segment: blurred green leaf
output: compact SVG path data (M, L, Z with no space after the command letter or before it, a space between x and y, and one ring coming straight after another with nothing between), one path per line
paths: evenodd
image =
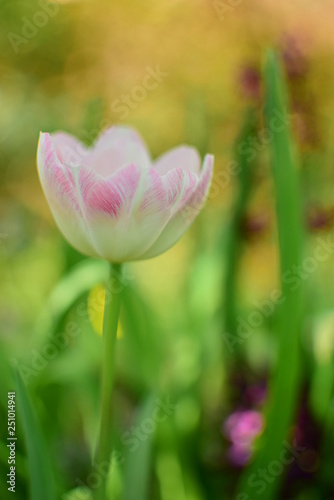
M323 422L328 414L330 403L332 399L334 384L334 367L333 360L330 360L330 362L316 365L313 372L310 390L310 402L312 406L313 413L318 419L320 423Z
M154 313L133 284L127 284L123 292L122 299L122 312L121 319L125 332L123 341L125 354L131 359L131 364L126 368L133 371L135 381L140 380L143 385L147 388L151 388L155 386L158 374L162 364L162 357L163 335L161 331L161 326L157 324Z
M224 317L224 332L230 336L237 336L237 313L236 280L242 245L240 233L241 224L247 207L252 186L254 165L255 163L254 159L250 160L240 147L251 137L256 133L256 115L255 111L252 107L246 115L245 122L236 143L235 150L235 160L239 168L239 173L237 177L238 187L238 193L230 223L229 234L227 239L226 262L226 271L224 283L224 296L225 302L223 311ZM228 337L231 341L234 354L237 354L237 349L239 344Z
M40 334L44 335L45 330L50 331L56 331L73 305L85 294L91 290L97 284L105 282L108 274L107 263L101 260L85 259L73 268L57 283L44 305L43 310L36 323L35 329ZM49 327L46 329L46 323L49 323Z
M155 432L145 433L145 439L138 442L139 445L136 450L129 449L125 459L125 482L124 487L123 500L146 500L150 498L149 493L149 487L151 468L152 442ZM157 422L153 422L152 415L156 405L155 401L156 397L156 393L152 393L147 397L139 411L138 415L135 422L135 427L141 427L145 420L150 420L155 426Z
M277 311L276 331L278 346L278 359L270 382L269 393L269 402L265 432L260 442L260 449L253 463L244 473L240 483L239 492L244 494L246 498L254 498L254 485L249 479L262 468L267 469L271 462L278 459L293 419L298 399L298 390L300 374L300 339L303 305L302 282L297 289L291 286L291 281L285 278L290 276L292 268L301 264L303 243L301 199L294 151L287 108L288 104L285 85L280 65L274 53L269 52L264 71L266 90L266 121L272 135L270 146L272 171L275 189L280 261L281 285L284 300ZM256 499L270 500L276 496L283 473L270 478L262 492L257 491Z
M62 500L91 500L93 499L91 491L87 488L79 487L80 488L75 488L75 489L68 492L64 495L63 494Z
M325 423L330 410L334 387L334 351L333 343L334 337L334 311L329 309L314 317L313 326L313 351L314 353L313 368L311 375L309 398L313 414L318 419L321 424Z
M31 500L57 500L56 486L53 474L49 453L45 444L41 429L25 387L18 372L16 372L17 402L18 410L21 416L24 431L28 454L28 463L30 482L30 486Z

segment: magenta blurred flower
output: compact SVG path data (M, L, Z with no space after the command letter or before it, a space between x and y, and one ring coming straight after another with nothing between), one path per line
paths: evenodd
M263 420L262 415L258 411L252 410L245 410L241 411L237 411L233 413L229 416L225 422L224 427L225 432L228 438L232 441L238 444L251 444L253 440L262 430L263 424Z
M238 466L244 465L248 462L251 455L253 440L263 431L263 418L260 412L253 410L241 410L233 413L227 418L224 424L224 432L226 436L232 443L228 451L228 457L232 463Z
M206 155L201 169L201 161L197 150L188 146L180 146L164 154L153 162L143 141L135 131L126 127L112 127L105 131L91 148L87 148L75 138L63 132L53 134L41 133L38 148L38 170L42 186L54 217L65 238L78 250L86 255L103 258L115 263L151 258L164 252L177 242L203 207L210 185L213 169L213 156Z

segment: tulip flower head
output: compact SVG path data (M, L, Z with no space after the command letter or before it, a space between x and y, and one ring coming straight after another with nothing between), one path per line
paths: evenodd
M56 222L64 236L72 246L85 255L103 258L113 263L146 259L159 255L175 244L187 229L203 207L209 190L213 168L213 157L206 154L202 168L199 155L193 147L181 146L171 150L153 162L143 141L135 131L126 127L112 127L103 132L92 148L88 148L73 137L63 132L40 134L37 162L41 184Z

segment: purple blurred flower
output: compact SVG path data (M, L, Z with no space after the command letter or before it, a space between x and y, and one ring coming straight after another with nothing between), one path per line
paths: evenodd
M252 406L261 405L265 402L267 395L267 386L265 381L259 383L248 386L245 390L244 398L247 405Z
M232 464L239 466L245 465L250 460L254 439L263 431L263 418L260 412L253 410L240 410L235 412L234 412L225 420L223 428L224 434L232 443L227 453L229 459Z
M246 465L249 461L251 457L251 452L250 448L243 445L232 444L227 451L227 456L230 463L238 467L242 467Z

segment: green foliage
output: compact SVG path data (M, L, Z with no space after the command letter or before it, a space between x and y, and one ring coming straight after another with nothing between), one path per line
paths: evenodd
M28 455L29 476L31 500L39 500L42 498L46 500L57 500L57 491L48 449L45 443L42 431L33 407L23 382L19 374L16 372L17 404L21 416L21 420L23 425Z
M300 367L300 343L302 315L303 284L296 288L291 286L291 278L293 266L300 266L302 259L303 232L301 215L302 209L296 162L290 128L286 90L279 62L273 53L269 51L264 72L266 88L266 121L272 134L271 151L271 164L275 190L280 262L281 289L283 301L277 312L276 334L277 342L277 362L274 368L269 389L269 399L266 428L260 444L260 448L252 466L244 472L239 490L247 498L252 498L254 485L250 481L251 476L259 470L265 468L280 456L295 414L299 395ZM257 498L271 499L275 497L282 477L278 475L257 492ZM278 112L285 117L284 125L274 126Z

